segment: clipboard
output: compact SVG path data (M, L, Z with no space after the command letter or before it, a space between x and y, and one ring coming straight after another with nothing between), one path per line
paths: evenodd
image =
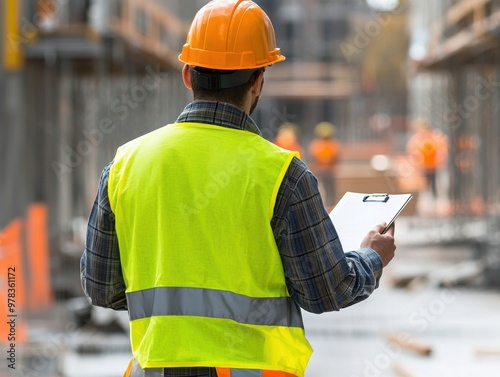
M364 193L346 192L342 198L332 210L329 215L335 227L344 251L351 251L359 249L361 242L367 233L371 230L378 224L385 222L388 224L382 233L385 233L412 198L412 194L397 194L375 193L370 194Z

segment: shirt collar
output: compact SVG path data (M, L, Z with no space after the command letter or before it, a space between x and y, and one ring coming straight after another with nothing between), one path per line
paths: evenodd
M260 130L251 117L239 108L231 104L221 102L203 101L194 101L187 105L176 121L176 123L192 122L209 124L224 127L248 131L262 136L261 131Z

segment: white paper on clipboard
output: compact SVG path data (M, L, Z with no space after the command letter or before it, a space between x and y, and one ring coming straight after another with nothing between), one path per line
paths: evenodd
M346 192L339 202L332 210L329 215L335 227L344 251L344 252L357 250L365 235L377 225L383 222L387 223L386 229L390 226L412 198L412 194L392 194L364 193Z

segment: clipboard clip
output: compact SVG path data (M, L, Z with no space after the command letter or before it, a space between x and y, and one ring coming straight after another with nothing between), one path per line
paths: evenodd
M363 202L387 202L389 199L389 194L370 194L372 195L368 195L363 198Z

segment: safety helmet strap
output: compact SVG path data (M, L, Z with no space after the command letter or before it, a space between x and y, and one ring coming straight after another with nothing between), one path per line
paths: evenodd
M252 75L257 71L264 71L264 69L253 69L229 71L226 72L201 70L194 67L190 67L191 80L200 86L211 91L216 91L235 87L244 84L249 81Z

